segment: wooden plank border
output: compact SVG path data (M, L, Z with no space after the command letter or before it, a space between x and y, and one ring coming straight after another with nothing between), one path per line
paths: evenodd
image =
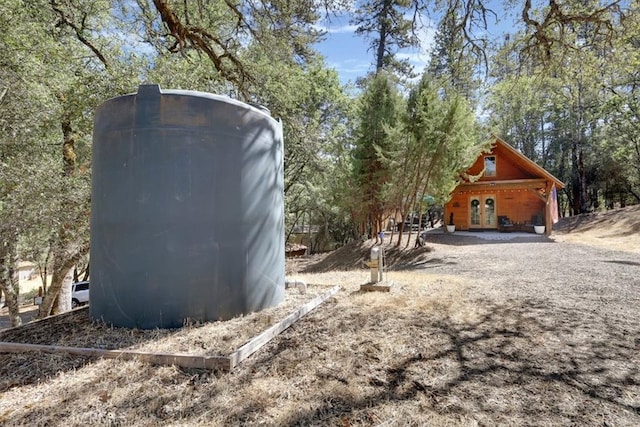
M184 354L177 354L155 353L138 351L112 350L89 348L70 347L50 345L32 344L5 342L0 342L0 353L42 352L51 353L64 353L83 356L111 359L122 359L126 360L139 359L153 364L166 365L175 365L187 368L213 369L230 370L230 360L228 357L208 356L199 356Z
M301 307L297 310L278 323L269 328L259 335L253 338L235 351L229 356L232 369L259 349L275 337L332 296L336 294L340 289L340 285L335 287L320 295Z
M71 347L50 345L4 342L0 342L0 353L44 352L49 353L64 353L89 357L130 360L139 359L153 364L164 365L174 365L186 368L215 369L229 371L258 350L268 342L339 291L341 286L335 287L315 298L291 314L281 321L250 340L235 351L229 356L202 356L183 354L152 353L150 352Z

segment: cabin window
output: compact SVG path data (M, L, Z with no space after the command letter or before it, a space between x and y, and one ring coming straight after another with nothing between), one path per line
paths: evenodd
M485 169L484 176L491 177L495 177L496 175L496 157L494 156L485 156L484 159L484 163Z

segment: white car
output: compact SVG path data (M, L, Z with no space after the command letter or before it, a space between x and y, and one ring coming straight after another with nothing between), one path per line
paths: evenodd
M72 290L71 294L72 300L72 309L88 303L89 301L89 281L82 281L78 282L72 284Z

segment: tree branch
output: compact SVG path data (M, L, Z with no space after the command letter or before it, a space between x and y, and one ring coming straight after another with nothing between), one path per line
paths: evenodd
M590 13L577 13L563 12L560 5L556 0L550 0L546 13L542 22L532 18L530 14L532 5L530 0L525 0L522 12L522 18L527 27L533 28L533 32L531 36L534 42L524 49L529 51L536 46L542 47L545 58L548 61L551 57L551 52L554 44L564 45L563 37L565 28L573 24L586 23L594 24L594 33L605 36L610 41L615 30L612 18L607 14L617 14L620 18L624 18L624 14L620 5L623 0L616 0ZM547 34L547 30L553 27L557 28L560 33L558 37Z
M83 34L85 29L86 18L86 14L84 15L80 27L70 18L67 15L60 7L56 0L50 0L50 4L54 12L58 15L59 21L56 26L65 25L71 28L74 32L78 40L92 51L97 58L102 62L106 69L109 66L107 59L94 44L89 41Z
M166 0L153 0L154 5L160 14L162 20L169 29L170 34L176 41L173 46L168 49L173 52L184 52L189 46L205 53L212 62L217 71L228 81L236 85L239 93L243 96L245 100L249 99L249 95L246 91L246 81L253 80L245 70L243 64L235 54L229 49L227 44L210 33L199 27L183 24ZM233 65L233 67L228 67L223 60L229 60ZM222 53L216 52L216 47L220 49Z
M7 86L5 87L4 87L0 93L0 104L1 104L8 91L9 87Z

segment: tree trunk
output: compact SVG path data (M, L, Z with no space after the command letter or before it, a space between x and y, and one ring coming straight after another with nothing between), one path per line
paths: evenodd
M578 154L578 165L577 169L578 171L579 189L580 213L586 213L588 209L587 181L584 163L584 158L583 141L579 141Z
M387 27L385 23L381 23L380 27L379 36L379 43L377 47L376 58L376 72L382 70L384 63L384 58L386 46Z
M398 230L398 240L396 244L396 247L400 247L402 240L404 232L404 228L405 220L407 213L403 211L400 211L401 218L400 223L397 224Z
M77 252L71 256L67 255L63 248L56 248L54 251L54 263L51 283L49 286L49 290L42 303L38 314L38 318L42 318L54 314L54 305L62 287L66 276L77 262L89 252L89 244L84 245Z
M63 135L63 176L67 177L72 176L75 172L77 157L75 151L75 140L72 127L71 126L71 122L69 118L65 118L61 124Z
M10 323L12 327L16 327L22 325L22 321L19 314L19 284L15 274L16 256L16 248L14 242L5 242L6 243L0 250L0 287L5 295L6 302L9 313Z
M42 303L39 309L38 318L42 318L54 313L54 305L57 300L66 276L75 265L79 262L80 258L88 253L89 249L89 242L84 243L79 248L74 249L76 240L70 231L73 227L68 224L60 224L57 235L53 236L51 246L51 255L53 259L53 264L52 279ZM63 117L61 124L63 136L63 147L62 151L63 163L63 168L62 175L64 180L71 177L75 174L77 158L75 151L75 135L72 128L71 119L68 114Z
M571 185L573 215L584 213L582 209L583 204L582 197L582 176L584 171L581 171L580 164L580 150L581 152L580 142L575 139L572 143L572 180Z
M87 263L87 267L86 268L83 276L82 281L87 281L89 279L90 273L90 263L91 262Z

